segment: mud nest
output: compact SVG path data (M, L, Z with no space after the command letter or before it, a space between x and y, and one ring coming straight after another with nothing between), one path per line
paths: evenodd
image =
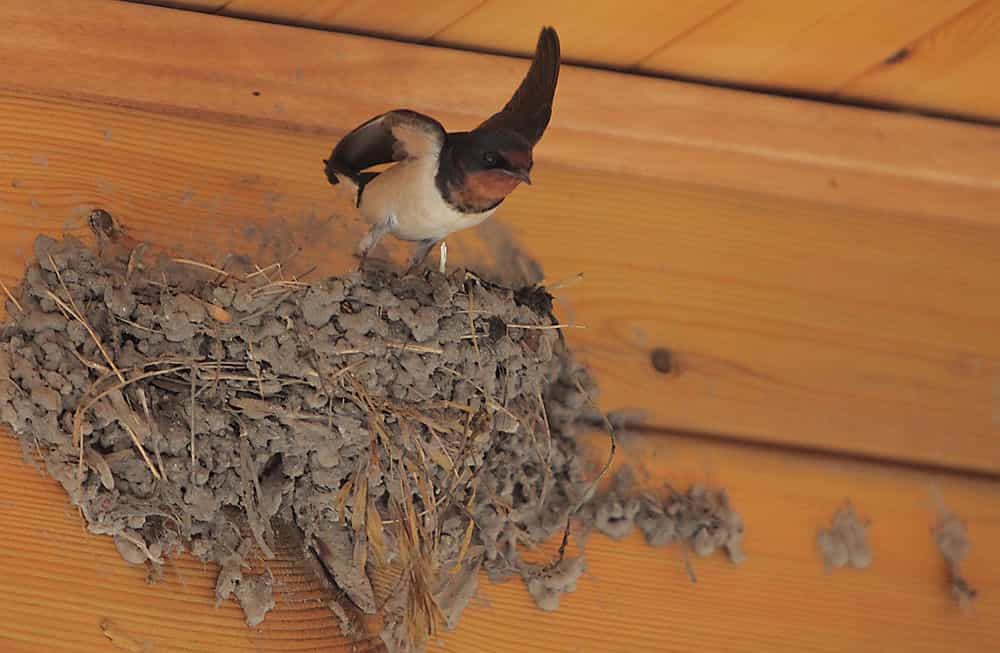
M183 550L220 565L216 591L220 601L235 595L254 626L273 605L271 576L246 574L251 557L272 558L280 530L299 533L303 556L312 557L353 606L333 606L350 628L350 610L385 616L383 637L394 651L418 648L439 622L453 626L483 567L495 578L523 575L545 592L579 575L583 565L570 559L543 569L520 561L519 545L540 543L560 531L588 488L573 443L595 389L569 354L551 315L551 297L539 286L515 290L493 285L463 271L404 277L385 272L362 272L311 284L279 278L275 268L236 274L192 261L147 255L144 247L98 255L77 241L39 237L21 288L6 302L9 320L0 333L0 416L19 438L27 455L40 458L79 508L90 532L111 535L124 559L156 567Z
M679 541L701 556L723 546L737 562L744 528L724 492L640 493L624 475L601 495L592 497L596 479L608 469L586 468L577 455L576 436L601 424L615 430L594 408L595 386L565 345L552 313L552 298L541 286L507 289L462 270L403 277L387 271L367 271L313 283L285 278L279 265L223 270L201 262L150 254L146 247L107 243L95 252L74 239L39 238L21 287L7 297L8 322L0 329L0 419L11 427L29 459L40 459L80 511L90 532L111 536L125 561L147 565L154 576L169 557L184 551L219 565L217 600L238 599L252 627L275 605L267 561L290 547L333 591L330 605L348 636L362 637L367 615L381 615L381 637L391 651L419 650L440 624L452 629L474 593L480 569L497 581L520 575L540 608L553 610L585 569L582 557L565 557L570 518L618 539L638 525L653 546ZM518 553L562 533L563 545L549 564L528 564Z

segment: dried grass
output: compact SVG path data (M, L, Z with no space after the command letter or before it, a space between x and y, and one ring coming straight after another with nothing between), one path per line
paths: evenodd
M22 314L24 310L20 303L13 295L5 284L0 279L0 287L3 291L7 297Z

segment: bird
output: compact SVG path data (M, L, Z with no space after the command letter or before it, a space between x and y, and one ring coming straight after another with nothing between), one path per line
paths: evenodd
M362 269L370 252L387 233L402 241L417 242L406 272L411 273L421 264L435 245L442 243L442 269L446 252L443 240L454 232L478 225L490 217L509 194L522 184L532 184L533 151L550 122L561 62L560 41L554 27L541 28L533 58L525 77L504 107L470 131L448 132L437 119L409 109L397 109L375 116L347 133L334 147L329 158L324 161L326 177L331 185L343 183L355 191L355 206L370 228L356 248ZM367 169L387 163L394 164L379 173Z

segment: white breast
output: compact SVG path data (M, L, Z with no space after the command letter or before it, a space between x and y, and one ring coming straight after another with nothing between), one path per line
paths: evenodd
M456 210L442 198L435 183L437 156L423 156L418 158L408 159L394 165L370 182L363 191L360 212L365 219L372 223L380 222L391 216L395 224L391 231L397 238L410 241L439 240L456 231L477 225L492 215L495 209L475 214L462 213Z

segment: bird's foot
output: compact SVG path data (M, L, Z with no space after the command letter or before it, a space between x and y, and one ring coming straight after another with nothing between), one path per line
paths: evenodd
M360 258L359 266L359 270L363 269L369 254L378 244L385 235L391 231L396 222L392 216L388 216L383 220L372 225L359 244L356 251L356 255Z
M410 260L404 276L407 276L414 273L419 266L424 262L434 245L440 241L428 239L420 241Z
M423 262L423 260L415 261L411 258L403 274L403 276L409 276L415 274Z

